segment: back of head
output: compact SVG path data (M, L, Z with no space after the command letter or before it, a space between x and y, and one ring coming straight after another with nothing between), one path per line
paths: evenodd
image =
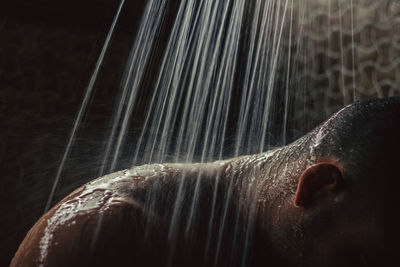
M397 212L400 200L397 196L400 189L400 173L398 169L400 162L400 97L359 101L341 110L314 131L311 139L314 144L314 153L316 157L324 157L333 158L343 166L345 177L347 197L345 209L349 217L360 218L360 228L369 217L376 227L379 239L372 250L376 253L374 262L381 262L382 266L392 264L395 254L400 247L398 244L400 240L400 228L397 223Z
M379 184L385 185L397 182L397 178L392 175L398 176L397 167L399 163L400 143L400 97L395 97L391 98L367 100L356 102L341 110L325 123L314 131L315 135L323 135L323 140L317 150L317 154L332 157L336 159L343 165L350 180L355 183L372 184L376 186Z

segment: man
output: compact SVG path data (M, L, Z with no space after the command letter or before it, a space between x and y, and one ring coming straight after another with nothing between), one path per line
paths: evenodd
M111 174L93 181L77 189L55 206L36 223L26 236L11 262L11 266L393 266L396 261L399 232L396 220L397 193L400 177L397 168L400 150L400 97L358 102L344 108L311 132L292 144L264 153L205 164L158 164L141 166Z

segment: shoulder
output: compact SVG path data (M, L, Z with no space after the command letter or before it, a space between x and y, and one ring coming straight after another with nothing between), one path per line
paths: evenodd
M136 234L141 226L143 201L143 196L150 179L155 179L156 171L147 176L143 175L147 167L136 167L110 174L92 181L78 188L62 200L43 216L31 229L21 244L12 261L10 266L61 266L86 265L85 261L90 259L88 252L105 255L115 252L116 248L121 249L121 245L127 242L126 236ZM168 176L157 172L158 177Z

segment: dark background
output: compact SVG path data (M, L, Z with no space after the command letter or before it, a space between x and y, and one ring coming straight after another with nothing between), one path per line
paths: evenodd
M0 169L1 176L0 197L0 266L7 266L22 239L33 224L43 213L48 196L75 117L114 16L119 4L119 0L61 1L40 0L36 1L9 0L0 4ZM90 118L84 118L82 128L78 133L78 139L71 154L71 161L66 166L65 177L70 177L61 181L54 200L58 200L76 186L96 176L93 166L98 163L98 143L104 139L104 131L109 125L108 112L114 102L125 62L130 49L142 10L144 1L127 1L123 10L111 44L95 85L95 95L90 106ZM80 151L79 158L75 157L76 151Z

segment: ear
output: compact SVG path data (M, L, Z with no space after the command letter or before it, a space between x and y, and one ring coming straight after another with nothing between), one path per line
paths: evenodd
M329 194L337 192L337 190L341 185L343 181L343 173L341 169L334 164L327 162L321 162L310 167L305 170L300 177L294 201L295 206L302 207L306 207L316 201L321 200L317 198L325 198Z

